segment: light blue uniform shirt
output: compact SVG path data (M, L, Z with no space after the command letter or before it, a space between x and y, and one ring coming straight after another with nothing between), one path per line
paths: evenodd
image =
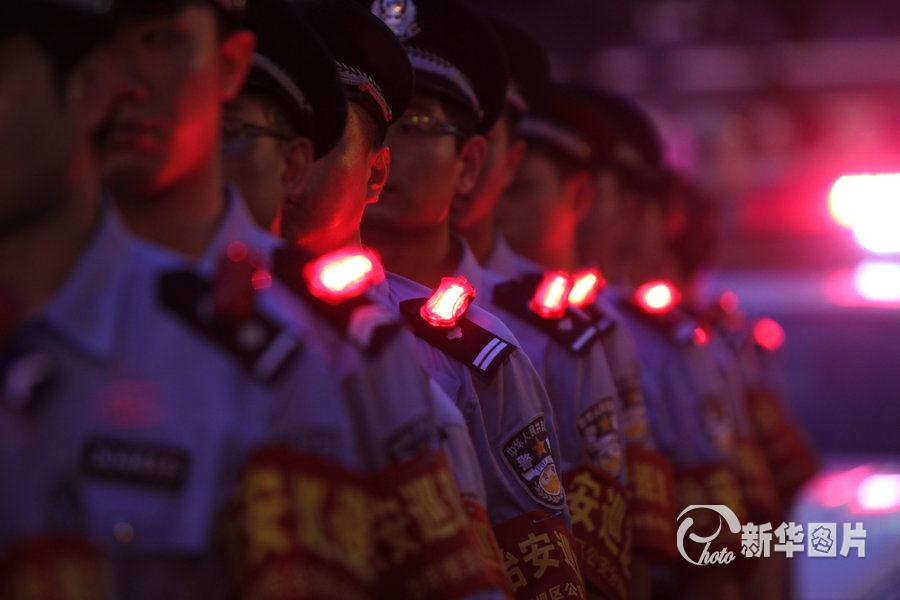
M57 368L53 386L31 399L5 395L0 414L0 547L44 533L72 532L86 536L112 558L115 596L125 598L205 598L221 596L225 582L218 559L210 553L217 517L230 495L236 472L252 447L278 439L313 448L323 457L337 460L359 454L341 402L311 403L311 397L338 392L323 375L325 367L304 351L302 341L285 327L277 339L285 369L270 383L260 380L237 362L232 354L191 330L180 317L160 304L159 274L186 268L179 258L131 238L110 211L102 214L91 240L70 275L40 315L21 330L16 340L25 348L48 355Z

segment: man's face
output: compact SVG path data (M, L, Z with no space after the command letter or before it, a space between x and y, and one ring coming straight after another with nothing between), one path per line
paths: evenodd
M59 208L64 200L76 134L75 120L55 82L55 74L48 59L35 43L24 36L14 36L0 42L0 236L8 236L25 230L41 222Z
M331 246L329 240L345 240L356 236L367 204L377 199L371 197L370 182L373 176L373 163L380 148L373 148L371 137L367 132L374 124L366 121L370 118L358 104L350 101L344 134L338 144L327 154L312 165L305 189L298 196L288 198L283 208L281 227L281 236L290 242L306 247L321 248Z
M561 226L566 219L575 218L573 203L567 196L566 184L555 162L542 152L528 151L523 159L515 178L504 195L498 208L499 224L504 235L515 248L529 248L560 247L560 242L556 239L558 235L566 233L567 229Z
M389 180L378 203L368 206L365 213L366 225L411 230L434 227L447 221L453 200L458 190L464 167L453 135L439 132L432 128L418 128L410 124L415 116L439 127L450 123L441 101L417 93L404 117L388 131L387 142L392 158Z
M125 201L159 194L202 166L217 149L220 121L220 104L224 98L220 54L220 43L215 12L206 6L189 6L169 16L136 19L118 24L114 42L128 76L126 88L116 108L111 129L105 147L105 181L117 197Z
M580 234L582 245L583 260L597 264L605 271L613 270L625 245L630 243L627 238L636 224L634 220L634 210L628 210L634 205L629 200L630 192L621 184L619 179L611 169L601 169L595 176L597 192L595 200L581 227Z
M454 229L465 230L492 217L501 196L514 177L522 149L522 142L515 143L512 139L508 118L504 117L497 122L487 135L488 149L486 161L473 191L469 194L459 196L453 203L451 214L451 223Z
M245 92L225 106L223 117L223 162L226 179L237 186L256 222L267 229L275 221L288 190L285 177L289 132L280 130L273 112L257 94Z

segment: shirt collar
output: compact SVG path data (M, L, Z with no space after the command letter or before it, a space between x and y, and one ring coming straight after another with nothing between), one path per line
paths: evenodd
M281 245L282 241L255 223L240 194L235 188L229 186L226 190L226 209L213 240L202 257L199 265L201 270L208 271L215 268L217 260L226 250L229 244L236 242L241 242L253 249L261 251L268 257L275 249Z
M44 310L37 322L59 333L69 342L97 358L106 358L111 354L115 341L115 333L124 299L123 295L129 271L129 264L133 257L133 240L110 208L104 207L91 240L64 284Z
M496 239L493 251L488 259L485 263L485 268L502 276L507 277L516 277L535 272L540 273L544 270L537 264L512 250L508 243L502 235L498 235Z

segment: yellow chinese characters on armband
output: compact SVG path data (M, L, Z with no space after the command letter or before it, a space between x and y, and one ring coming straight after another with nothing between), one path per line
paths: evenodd
M572 598L585 598L583 580L577 556L576 545L571 533L561 520L543 511L535 511L518 516L495 527L495 532L502 556L504 569L516 598L528 600L558 600Z
M655 561L664 562L674 560L677 556L675 544L676 535L675 522L677 516L674 473L670 461L656 451L638 446L629 446L626 450L626 457L628 473L628 493L634 550Z
M394 466L379 477L375 485L376 497L372 507L375 547L374 564L380 584L377 596L388 598L428 599L438 597L452 599L465 597L482 591L506 589L507 584L494 552L485 548L493 543L492 537L479 539L478 532L456 486L445 456L442 452L426 452L418 457ZM474 514L476 521L482 516Z
M627 595L630 572L631 546L630 510L625 488L615 479L599 469L584 465L565 474L564 481L572 522L572 527L585 580L605 597L624 599Z
M271 448L256 453L248 463L241 478L235 503L229 512L225 526L231 548L231 558L242 598L276 598L280 600L326 599L359 600L373 597L375 574L372 564L374 553L369 512L373 499L370 484L364 477L336 464L281 448Z

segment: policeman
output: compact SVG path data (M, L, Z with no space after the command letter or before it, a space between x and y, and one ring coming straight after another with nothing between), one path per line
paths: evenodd
M105 121L111 91L102 83L116 81L108 60L90 52L97 41L96 20L85 3L29 1L2 8L4 74L20 73L15 86L1 86L5 105L16 108L3 114L2 173L18 173L3 198L3 287L16 297L20 316L11 349L3 358L0 418L0 480L3 488L0 539L3 554L0 596L18 598L71 597L184 598L225 596L229 581L215 541L217 520L225 510L238 465L257 444L283 441L293 475L302 476L308 455L299 451L304 443L316 442L318 465L343 492L367 493L342 458L358 454L339 400L312 412L301 405L307 395L324 394L340 399L314 361L302 358L301 341L275 320L259 313L242 322L226 321L206 283L170 255L129 238L110 209L100 204L99 165L93 144ZM323 570L339 569L341 561L307 554L300 563ZM293 394L274 397L269 390L285 374ZM297 513L320 516L322 509L303 499L296 504ZM204 330L205 337L186 326L186 303ZM28 127L34 147L22 147L15 128ZM259 500L248 496L241 499L259 507ZM207 301L194 303L198 290ZM277 497L270 486L266 500Z
M581 233L585 241L595 235L593 227L607 227L603 216L615 211L630 229L629 236L620 236L616 248L604 248L613 254L605 256L607 263L615 258L621 283L609 286L610 297L616 298L626 325L635 338L643 372L644 393L653 436L658 448L674 461L679 506L708 503L725 504L744 519L744 501L736 475L734 456L735 422L728 400L727 384L708 346L709 335L680 303L681 291L669 280L677 274L667 232L671 196L667 195L666 175L661 162L662 151L658 135L648 116L635 104L614 94L583 89L575 90L589 100L594 119L603 123L612 136L606 158L597 168L602 192L597 204L609 202L602 210L597 210ZM736 594L734 574L722 569L714 569L684 574L692 594ZM581 248L600 248L584 241ZM734 545L736 539L724 540Z
M466 252L458 270L487 292L479 298L511 327L543 377L563 433L561 451L575 534L583 547L585 575L605 596L620 597L626 595L630 562L629 533L626 518L624 428L623 417L604 345L614 350L620 347L621 329L614 333L609 317L601 328L583 308L592 305L602 281L591 270L578 279L594 278L586 290L582 281L573 294L583 294L575 308L566 296L554 295L554 287L572 288L573 275L557 270L544 272L544 268L514 253L497 232L494 211L525 150L524 140L515 133L514 127L528 111L528 100L538 104L548 93L546 58L541 48L527 34L499 20L494 23L510 57L513 76L507 91L504 112L488 134L489 158L472 193L456 200L453 213L454 226L475 243L483 260L494 261L507 280L498 280L478 266L474 252ZM619 383L640 403L639 379L635 370L630 377L618 376ZM543 236L531 239L535 245L564 231L547 227ZM602 511L609 511L623 518L601 520ZM571 264L549 263L554 268L575 266ZM552 220L534 220L549 225ZM520 214L530 214L525 206Z
M376 247L386 259L390 299L401 310L423 342L419 354L429 371L458 400L482 463L488 495L488 511L517 597L529 597L542 593L581 594L581 584L568 532L560 518L566 518L564 496L557 471L557 439L552 410L536 373L508 330L494 316L468 304L477 292L464 278L447 276L458 271L463 247L451 239L448 215L453 196L471 186L480 169L486 148L483 136L501 110L505 83L502 53L483 19L453 2L372 2L371 8L401 39L416 73L416 90L408 110L387 132L392 161L391 171L379 202L366 207L362 239Z
M359 245L359 224L366 203L377 197L378 185L374 177L370 194L365 193L370 179L369 170L386 174L388 155L380 143L393 114L402 114L412 92L412 71L403 49L390 30L368 11L351 2L295 2L305 19L334 52L330 68L338 67L349 100L348 123L338 144L313 164L306 159L317 118L305 130L286 125L310 114L299 100L303 91L317 85L319 79L310 67L310 56L289 47L298 32L282 19L269 18L261 9L251 23L262 43L257 62L284 75L277 79L266 75L255 65L243 90L225 109L227 168L251 206L271 207L266 213L282 212L279 228L290 233L291 250L277 253L276 273L286 280L299 276L304 258L308 268L337 255L335 266L350 271L358 260L378 260ZM395 343L386 348L384 343L363 355L366 387L374 392L374 401L360 404L359 425L371 445L390 448L390 455L404 456L423 431L412 428L391 432L389 414L395 405L407 420L422 408L409 402L416 384L409 374L422 375L412 350ZM485 519L476 524L489 549L477 569L447 571L439 566L444 561L465 559L465 547L454 547L451 554L419 548L391 570L394 575L383 578L395 587L382 589L384 595L444 594L450 597L494 588L499 594L506 587L504 575L496 562L496 544ZM442 442L469 512L484 515L485 491L477 458L460 411L437 385L434 415L440 428ZM378 307L360 304L366 296L356 296L343 302L317 303L332 322L343 303L358 311L371 311ZM349 357L346 352L332 365L335 373L346 372ZM269 135L245 140L242 131L273 132ZM306 172L283 176L308 163ZM392 332L409 344L410 333Z

